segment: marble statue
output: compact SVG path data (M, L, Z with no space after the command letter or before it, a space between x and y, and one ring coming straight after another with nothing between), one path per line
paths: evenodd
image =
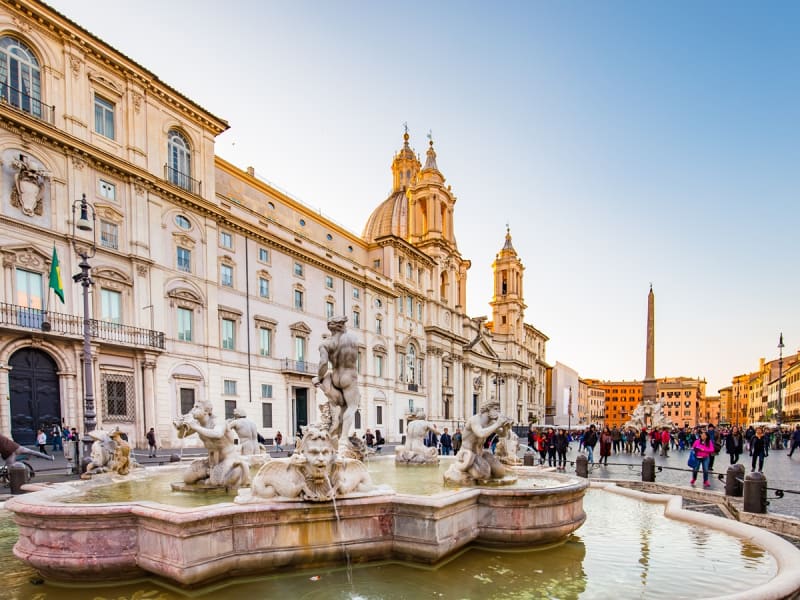
M493 433L504 432L503 428L510 427L513 421L508 417L500 415L500 404L495 401L491 401L481 406L479 414L474 415L467 420L462 432L462 446L456 456L456 460L447 470L444 475L444 482L459 485L468 485L484 483L500 482L505 478L506 470L504 466L496 456L488 449L484 448L484 443Z
M330 501L343 495L376 491L365 465L357 460L338 457L334 437L327 430L316 425L310 425L304 428L304 433L293 455L287 458L274 459L264 464L253 478L251 489L241 489L235 501L239 503L257 502L267 499L277 498L285 500L303 500L317 502Z
M174 424L179 438L187 437L196 433L208 451L208 457L193 461L184 476L184 484L197 487L235 489L250 484L249 465L246 459L242 457L234 442L233 431L224 419L219 419L214 415L211 403L206 401L197 401L190 412L176 420Z
M111 433L101 430L94 430L88 435L95 440L92 444L90 456L90 461L81 477L88 480L94 475L109 472L124 476L129 474L132 467L138 466L131 457L131 446L124 438L119 428L115 428Z
M639 404L631 415L631 419L623 425L623 429L633 428L640 430L646 427L657 429L667 427L671 429L674 425L671 420L664 414L662 403L657 401L647 400Z
M497 430L498 440L496 448L495 455L499 461L505 465L512 466L520 465L523 461L516 455L519 448L519 438L509 425L507 425Z
M5 465L9 467L16 463L19 457L26 454L53 461L55 456L46 454L33 450L21 445L12 439L4 435L0 434L0 457L4 461Z
M435 425L426 420L426 414L418 414L413 417L409 417L410 420L406 429L406 441L404 445L395 448L395 459L396 463L414 464L438 464L439 460L438 448L434 447L429 447L424 444L425 437L429 431L437 432Z
M249 419L244 411L237 407L233 412L234 418L229 420L228 424L231 429L236 432L239 439L239 447L241 455L246 456L259 455L263 453L263 449L258 441L258 432L256 423Z
M327 325L331 335L320 344L320 362L317 376L312 379L312 383L323 391L328 400L328 406L321 411L325 419L323 426L327 426L331 436L342 447L347 446L347 439L351 435L360 399L357 383L357 371L358 341L354 336L346 331L347 316L329 318Z

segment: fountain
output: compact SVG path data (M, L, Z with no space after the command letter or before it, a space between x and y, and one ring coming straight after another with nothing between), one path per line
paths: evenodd
M455 458L441 457L441 463L410 470L394 457L372 458L368 465L357 458L365 450L349 436L351 408L358 406L354 355L342 318L328 322L333 335L321 347L323 359L316 382L327 398L322 422L305 428L304 437L292 457L265 460L252 478L248 459L233 442L232 424L216 418L209 404L199 403L174 424L180 435L198 434L208 450L208 456L189 465L132 470L126 477L117 472L95 476L91 481L60 484L9 500L5 505L14 515L19 537L13 553L51 582L116 581L152 575L188 588L237 577L307 570L328 573L343 565L402 561L418 565L438 565L476 545L492 553L562 545L575 557L586 553L567 541L585 522L584 502L589 481L535 467L517 466L483 449L485 439L494 432L503 438L506 455L514 448L514 438L509 434L511 420L500 414L498 404L489 402L465 424L462 447ZM780 590L800 589L800 578L788 568L800 553L773 535L734 528L734 533L771 548L778 566L763 576ZM182 483L149 499L145 497L163 473L167 481L181 476ZM178 506L163 494L190 499L189 506ZM132 496L121 500L113 492L133 489ZM391 487L382 479L398 477ZM416 487L407 487L408 474ZM197 494L214 490L219 494Z

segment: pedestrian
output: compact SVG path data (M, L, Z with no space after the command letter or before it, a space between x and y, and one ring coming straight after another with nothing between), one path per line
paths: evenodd
M275 451L278 452L283 452L282 444L283 438L283 437L280 431L278 430L274 437L275 445Z
M598 437L595 426L593 423L589 428L589 429L584 438L584 446L587 452L588 461L593 464L594 460L593 456L594 448L598 441Z
M364 439L368 448L373 448L375 444L375 437L374 435L368 427L364 435Z
M569 445L569 437L562 428L555 437L555 444L558 460L557 470L564 471L566 470L566 457Z
M462 444L462 434L460 428L457 428L453 436L452 442L453 446L454 453L458 453L461 448Z
M765 458L768 456L768 444L767 439L764 435L764 428L759 426L755 431L755 435L751 441L751 449L752 461L751 468L754 473L756 471L756 467L758 464L758 472L762 472Z
M530 425L529 430L527 433L527 445L532 451L536 451L536 444L537 436L536 431L533 425Z
M149 452L149 458L157 457L157 452L156 435L153 427L152 426L146 434L146 438L148 442Z
M39 448L39 452L43 454L49 454L46 452L47 436L42 429L38 429L37 436L37 443Z
M442 434L440 438L441 454L444 455L450 455L452 452L452 438L448 431L448 427L445 427Z
M744 438L738 426L734 425L730 433L726 437L725 443L726 451L730 456L730 465L738 464L737 463L743 451L744 445Z
M381 431L376 429L375 434L375 443L377 448L378 446L378 451L380 451L380 447L384 445L385 444L385 440L382 435Z
M620 431L615 424L611 432L613 446L612 449L615 455L621 451L621 442L622 436Z
M556 436L555 432L553 428L549 428L546 435L547 437L547 444L548 466L552 467L556 467Z
M700 468L702 467L703 471L703 483L704 487L710 487L709 476L708 478L709 468L709 459L713 454L714 450L714 446L708 435L708 431L702 430L699 437L694 443L692 448L698 461L697 466L694 467L692 477L690 484L694 486Z
M787 455L791 458L796 448L800 447L800 424L798 424L795 429L792 433L791 438L791 442L790 451Z
M670 443L671 439L670 431L668 427L664 427L661 433L661 456L668 457L668 451L670 447Z
M539 454L539 464L543 465L545 460L547 460L547 437L543 431L539 431L536 435L536 450Z
M612 452L613 438L612 433L608 426L606 426L601 434L599 441L600 443L600 464L608 464L608 458Z
M710 456L709 461L709 469L713 470L714 466L715 456L720 452L722 447L720 438L718 434L715 429L715 426L711 423L709 423L707 429L709 438L714 446L714 453Z
M438 448L439 441L439 437L434 429L429 429L427 433L426 437L424 441L424 445L431 448Z
M639 445L642 457L644 456L646 451L648 435L647 432L646 427L643 427L639 435Z
M52 427L51 433L52 443L52 449L53 453L59 450L63 451L63 444L62 431L60 426L58 423L54 423Z

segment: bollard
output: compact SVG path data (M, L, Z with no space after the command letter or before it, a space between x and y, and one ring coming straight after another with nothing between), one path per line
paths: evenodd
M28 472L25 466L19 463L14 463L8 468L9 476L9 481L10 489L12 494L18 494L22 493L22 487L27 481Z
M655 460L651 457L645 457L642 462L642 482L655 482Z
M743 493L743 480L745 476L745 467L741 464L736 464L728 467L726 475L725 486L725 496L742 497Z
M577 457L575 462L576 466L576 475L584 478L588 478L588 458L582 454Z
M177 454L171 454L169 458L170 462L179 462L181 461L181 457Z
M747 475L744 480L743 495L743 510L746 512L763 514L767 512L767 481L763 473L755 472Z
M526 466L534 466L535 462L533 453L529 452L526 452L523 457L523 465Z

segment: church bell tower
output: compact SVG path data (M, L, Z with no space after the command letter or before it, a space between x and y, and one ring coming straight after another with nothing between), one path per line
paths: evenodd
M505 242L492 265L494 277L494 292L491 304L493 315L493 333L504 335L512 335L517 339L522 339L524 323L524 312L525 308L523 292L523 274L524 268L512 244L510 230L507 226Z

